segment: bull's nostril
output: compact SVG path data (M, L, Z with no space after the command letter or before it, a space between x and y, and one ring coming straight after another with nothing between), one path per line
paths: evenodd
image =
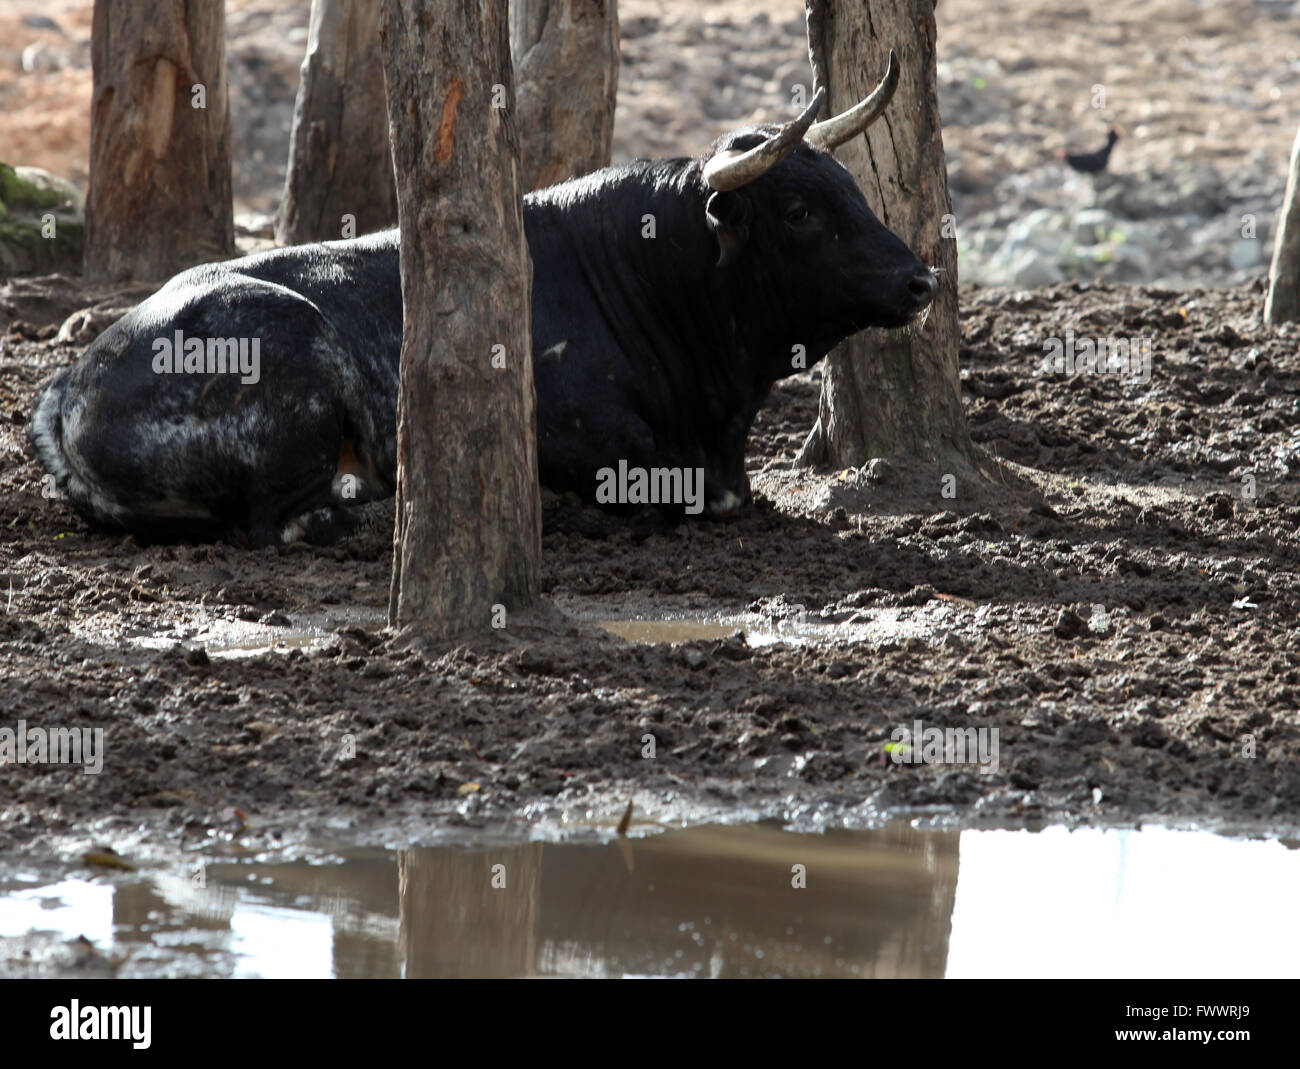
M927 271L923 273L915 275L908 281L907 286L908 291L919 304L925 304L932 300L938 291L938 279L931 273Z

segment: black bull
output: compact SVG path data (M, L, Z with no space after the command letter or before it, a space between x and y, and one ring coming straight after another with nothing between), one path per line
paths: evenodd
M753 127L722 138L709 158L635 161L529 195L524 202L525 231L533 263L532 332L540 478L544 485L609 504L610 472L676 473L676 499L656 503L665 513L726 516L750 499L743 453L750 425L773 382L821 359L840 340L864 327L905 325L934 298L936 280L911 251L876 219L849 174L827 151L803 141L804 129ZM280 249L184 271L101 335L40 397L28 428L32 447L76 510L91 521L151 538L216 538L243 531L257 546L301 536L327 538L348 527L344 507L395 492L396 417L402 321L398 234L395 230L356 239ZM753 160L782 137L793 139L752 178ZM704 481L696 501L685 498L698 476Z

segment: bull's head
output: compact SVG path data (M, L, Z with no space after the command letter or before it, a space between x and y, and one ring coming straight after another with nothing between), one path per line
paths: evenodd
M703 179L712 192L707 201L706 219L718 242L720 268L734 269L751 256L779 266L781 306L800 309L800 317L839 338L869 326L894 327L908 323L932 301L939 287L935 275L875 216L848 171L829 154L832 149L866 130L885 110L900 80L896 58L891 50L886 75L872 93L852 109L820 123L813 120L827 97L823 86L800 117L776 129L768 127L738 131L721 139L703 169Z

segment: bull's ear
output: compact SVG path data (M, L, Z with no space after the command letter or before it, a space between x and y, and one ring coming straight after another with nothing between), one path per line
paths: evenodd
M719 251L717 266L725 267L735 259L748 239L749 226L752 216L752 207L747 197L742 192L713 192L706 203L706 221L718 241Z

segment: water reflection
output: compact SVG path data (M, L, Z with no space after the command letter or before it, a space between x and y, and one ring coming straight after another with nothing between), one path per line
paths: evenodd
M975 976L1295 976L1300 955L1300 918L1293 905L1300 883L1300 853L1293 842L1235 839L1161 829L929 832L898 823L876 831L794 834L769 826L696 828L604 843L530 843L348 852L334 863L214 863L188 874L71 876L49 885L18 877L0 885L0 975L14 962L57 961L44 951L84 934L96 947L99 966L120 976L413 977L564 976L803 976L904 977ZM1201 939L1190 936L1218 918L1236 917L1246 901L1268 938Z
M900 825L868 834L800 836L765 827L690 829L600 846L529 846L491 850L410 850L399 853L402 941L409 977L530 975L841 976L942 976L957 878L957 832L922 832Z

